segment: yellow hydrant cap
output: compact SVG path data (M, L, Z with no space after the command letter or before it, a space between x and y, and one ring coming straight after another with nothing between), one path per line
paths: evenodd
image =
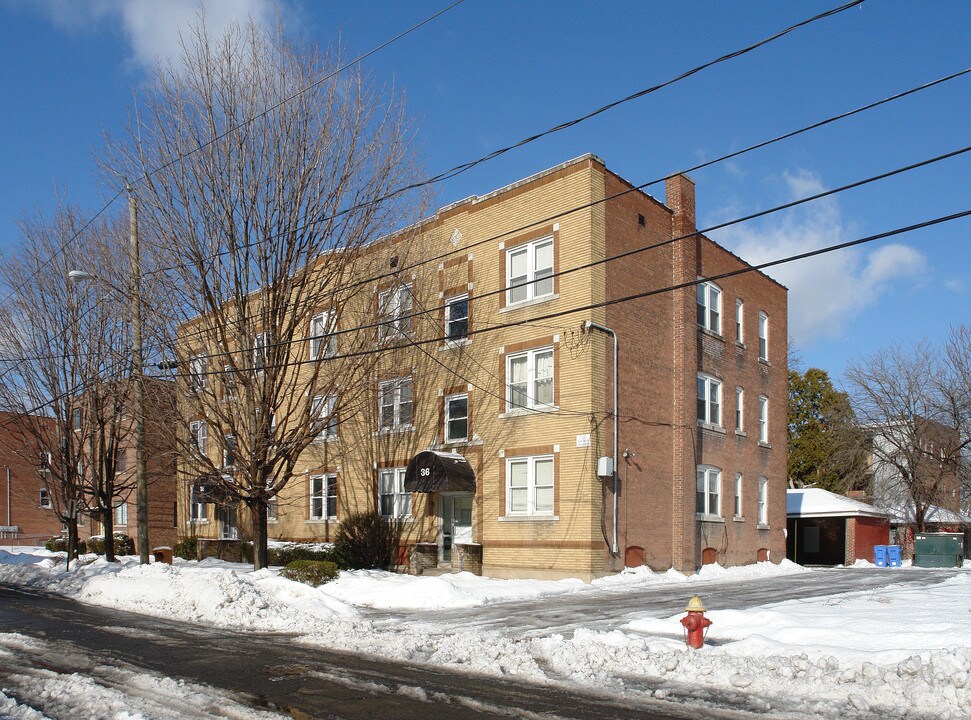
M701 599L698 595L694 595L690 600L685 610L688 612L706 612L706 609Z

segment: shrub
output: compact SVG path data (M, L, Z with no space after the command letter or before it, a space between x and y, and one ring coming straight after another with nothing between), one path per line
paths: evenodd
M395 562L401 534L400 523L383 517L375 511L356 513L342 520L335 540L334 551L339 565L346 569L372 569L389 567Z
M295 560L286 565L280 573L282 577L304 583L315 587L336 579L339 575L337 564L330 561Z
M133 539L128 535L121 533L114 533L114 551L116 556L125 555L131 555L135 554L135 548ZM87 547L87 551L100 555L105 554L105 544L103 536L93 536L88 540Z
M240 562L245 563L253 563L254 559L254 543L247 541L239 543Z
M48 551L55 552L67 552L67 537L59 535L50 538L46 541L44 546ZM82 540L77 540L77 555L86 554L88 551L88 546L86 542Z
M189 536L184 538L177 543L173 549L173 556L187 560L197 560L197 538L193 536Z
M337 562L336 554L333 547L322 549L311 546L294 544L281 547L274 547L269 549L269 564L273 565L286 566L296 560L306 560L322 562Z

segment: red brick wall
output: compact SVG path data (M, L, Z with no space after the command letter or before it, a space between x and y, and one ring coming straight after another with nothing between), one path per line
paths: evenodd
M861 559L873 562L874 558L874 545L890 545L890 529L888 520L878 518L858 517L855 522L855 531L853 541L854 550L851 554L850 545L850 537L847 538L847 552L846 563L850 564L857 559ZM849 535L849 522L848 524L848 537Z
M41 544L43 540L60 533L61 525L52 510L40 507L40 490L45 488L39 473L39 447L28 427L31 423L44 422L40 417L24 421L14 414L1 414L0 419L0 525L18 526L18 537L0 539L0 545L17 544ZM9 503L8 498L8 471L9 475Z

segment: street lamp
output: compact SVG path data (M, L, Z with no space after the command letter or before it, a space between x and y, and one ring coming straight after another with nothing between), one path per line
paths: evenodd
M135 463L136 476L137 534L138 549L141 564L148 564L149 560L147 475L144 453L144 400L141 299L140 281L141 277L141 265L137 221L137 205L131 185L127 185L130 215L130 232L129 255L132 281L130 295L132 315L132 377L134 385ZM80 270L73 270L68 273L68 278L73 282L87 281L96 279L96 275Z

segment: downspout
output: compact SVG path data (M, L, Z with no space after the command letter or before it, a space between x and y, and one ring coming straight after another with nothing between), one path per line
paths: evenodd
M11 492L10 487L11 483L10 470L9 465L5 466L6 474L6 493L7 515L7 520L6 525L11 527Z
M613 489L612 516L612 534L611 553L615 556L619 554L618 539L618 454L619 441L618 434L619 383L618 370L618 339L614 330L594 322L587 320L584 325L587 330L596 329L611 335L613 339L613 437L612 474Z

